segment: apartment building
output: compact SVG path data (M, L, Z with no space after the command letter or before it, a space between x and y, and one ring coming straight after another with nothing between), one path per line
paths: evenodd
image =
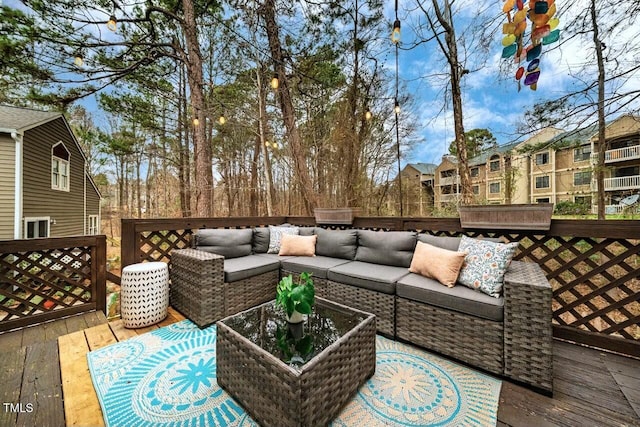
M597 187L594 173L597 163L598 138L596 125L568 132L555 128L546 128L524 141L492 148L469 161L472 188L476 203L484 204L525 203L556 203L568 201L590 205L595 209ZM622 210L628 197L640 193L640 116L624 115L610 122L605 131L607 150L605 154L605 179L604 184L608 214ZM435 171L434 194L434 205L439 207L460 201L460 180L457 161L454 156L445 155Z

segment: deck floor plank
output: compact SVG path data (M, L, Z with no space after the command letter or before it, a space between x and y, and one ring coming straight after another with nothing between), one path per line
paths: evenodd
M26 348L21 347L16 350L2 353L2 363L0 363L0 378L2 378L0 389L0 400L4 406L0 411L0 426L12 426L16 424L18 412L14 411L18 404L23 403L20 399L20 392L23 376L26 353ZM4 407L6 404L14 405L11 407Z
M49 322L44 324L45 341L57 341L58 337L69 333L66 322L60 321Z
M138 335L134 330L130 329L124 327L122 320L119 319L109 322L109 325L114 335L118 341L122 341L136 336Z
M22 346L27 347L34 344L45 341L45 333L44 326L41 324L37 325L28 327L23 330Z
M23 329L18 329L20 330L11 331L0 334L0 352L11 351L18 348L22 347Z
M46 341L27 346L20 400L23 405L32 404L32 410L27 409L18 413L16 426L20 427L47 426L59 426L64 425L64 411L60 375L60 368L57 341Z
M86 356L89 348L84 331L78 331L58 338L60 357L61 373L64 402L66 426L89 426L103 427L104 423L99 402L92 383Z
M87 342L91 351L98 349L117 342L116 338L113 334L108 324L102 324L87 329L84 331L86 336Z
M72 333L78 331L85 330L83 329L89 328L85 319L85 314L71 316L65 319L65 323L67 328L68 333Z

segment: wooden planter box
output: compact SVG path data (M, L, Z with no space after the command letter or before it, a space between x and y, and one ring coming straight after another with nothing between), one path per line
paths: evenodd
M503 229L526 230L547 230L550 228L551 218L553 211L553 203L542 203L538 204L489 205L472 205L459 207L460 220L462 228L485 229Z
M360 211L360 208L315 208L314 211L315 219L317 224L328 224L351 225L355 216L359 215Z

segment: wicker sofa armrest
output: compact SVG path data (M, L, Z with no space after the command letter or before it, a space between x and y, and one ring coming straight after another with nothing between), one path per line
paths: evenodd
M504 277L504 297L505 301L504 316L504 347L505 375L515 380L529 384L548 394L552 393L553 370L552 363L552 289L542 270L538 264L518 261L513 261Z
M224 256L194 249L181 249L171 251L170 274L171 285L170 290L170 305L175 308L200 327L209 325L225 316L224 285Z

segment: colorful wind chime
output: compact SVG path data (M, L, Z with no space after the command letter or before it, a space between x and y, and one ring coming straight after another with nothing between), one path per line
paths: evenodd
M555 0L530 0L527 5L524 0L506 0L503 6L503 11L506 15L508 22L503 25L504 38L502 40L503 49L502 58L508 58L513 57L518 68L514 76L518 82L518 91L522 82L532 90L536 90L540 72L540 58L542 51L542 46L557 42L561 31L556 28L560 22L556 15L556 7ZM530 32L527 33L528 21L532 22ZM526 66L519 65L526 61Z

